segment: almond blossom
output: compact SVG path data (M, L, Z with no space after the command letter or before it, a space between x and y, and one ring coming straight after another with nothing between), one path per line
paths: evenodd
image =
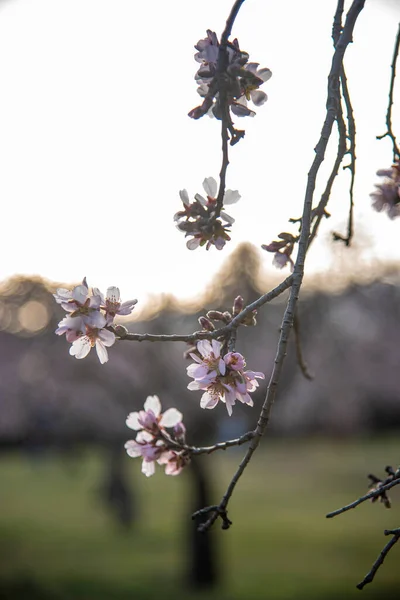
M69 313L71 317L80 317L85 324L94 327L103 327L105 322L103 315L99 312L101 301L100 295L96 294L90 296L86 278L84 278L81 284L73 288L71 291L64 288L58 288L56 294L53 295L57 303L61 305L64 310Z
M121 304L120 291L118 287L113 286L108 288L105 296L96 288L93 290L96 295L100 297L101 301L100 308L105 311L106 324L108 325L112 324L116 315L125 316L131 314L135 305L137 304L137 299L126 301Z
M204 390L200 403L201 408L213 409L221 399L225 404L230 417L232 413L232 408L237 400L252 407L254 402L248 393L255 391L259 384L256 379L264 379L264 374L260 372L244 371L246 364L244 357L238 352L229 352L221 357L222 344L216 340L202 340L197 343L197 350L198 354L190 353L195 362L187 367L187 374L195 380L188 384L188 390Z
M390 219L394 219L400 215L400 159L394 163L390 169L377 170L377 175L384 178L383 182L375 185L376 189L370 196L373 201L372 205L375 210L379 212L386 211Z
M269 244L264 244L260 247L268 252L274 253L274 257L272 263L276 268L281 269L285 267L289 263L292 271L294 267L294 263L291 257L293 252L295 243L297 242L298 238L287 232L282 232L277 236L281 239L273 241Z
M220 86L222 80L224 87L224 96L233 113L237 116L254 116L255 112L247 108L247 101L251 99L256 106L260 106L266 102L267 95L257 89L273 75L268 68L259 69L259 63L248 62L249 54L241 50L237 38L232 42L228 42L225 47L226 57L223 77L218 73L220 46L216 33L207 29L207 37L198 41L195 47L198 51L195 55L195 60L201 64L195 76L195 78L199 86L197 90L199 94L203 99L203 103L188 112L191 118L198 119L207 114L220 119L222 112L220 102Z
M149 396L146 400L142 411L130 413L126 420L127 426L138 432L136 439L127 441L125 447L128 455L132 457L142 457L142 472L148 477L154 474L156 462L161 465L165 465L165 474L170 475L178 475L186 464L188 464L189 458L176 447L185 443L185 428L182 422L182 415L176 408L171 408L161 414L161 403L158 396ZM173 430L167 433L165 428L170 428Z
M235 220L223 210L219 211L219 218L217 218L217 196L218 186L216 181L212 176L204 179L203 184L203 188L206 193L206 198L199 194L195 194L195 200L191 203L186 189L181 190L179 194L183 204L183 210L179 211L175 214L174 219L177 223L178 229L184 232L186 236L193 236L187 242L188 249L193 250L200 246L206 245L207 251L213 244L219 251L223 248L226 242L231 239L228 233L229 227L233 224ZM228 205L236 203L241 197L237 190L229 189L225 191L223 198L223 205ZM222 224L223 220L227 224Z
M112 346L115 342L115 334L107 329L103 329L93 328L86 325L86 332L75 340L72 344L69 353L79 359L85 358L90 352L91 348L95 347L100 363L103 364L108 361L108 353L106 347Z
M65 334L67 341L71 343L70 354L78 359L86 357L94 346L101 364L108 362L108 355L107 348L114 344L116 338L114 333L106 328L112 324L116 315L127 315L131 313L138 300L132 300L121 303L119 288L114 286L107 289L106 298L97 288L93 288L91 295L85 277L81 284L70 290L63 288L58 288L56 294L52 294L56 301L69 314L59 322L55 333L60 336Z

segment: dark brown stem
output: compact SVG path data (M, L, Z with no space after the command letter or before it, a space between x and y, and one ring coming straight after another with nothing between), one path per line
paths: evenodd
M309 380L313 380L313 376L309 371L303 355L301 343L300 328L300 322L298 314L298 310L296 310L294 318L293 327L295 338L295 342L297 361L301 371L304 377Z
M344 242L347 247L350 246L352 238L354 234L354 187L355 177L356 155L356 131L354 115L348 87L347 80L344 68L343 67L341 75L341 82L343 97L346 108L348 127L348 137L350 144L350 146L347 152L350 156L350 163L342 168L350 170L351 176L349 194L350 200L348 221L347 234L345 237L337 233L333 233L334 240Z
M400 152L392 127L392 123L391 121L394 91L394 86L396 74L396 64L400 46L400 22L399 25L396 37L391 67L391 76L389 94L389 100L387 112L386 117L386 123L387 131L383 135L377 136L377 139L382 139L388 136L391 140L393 145L393 160L400 158Z
M394 535L389 542L388 542L380 553L377 559L368 573L360 583L356 587L361 590L368 584L372 582L378 570L383 563L385 559L389 552L399 539L400 537L400 529L396 529L394 530L385 530L383 535Z

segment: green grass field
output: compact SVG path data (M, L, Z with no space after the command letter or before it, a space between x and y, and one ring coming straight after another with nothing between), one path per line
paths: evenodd
M127 458L140 503L140 518L130 532L120 531L96 495L103 468L101 452L88 451L78 463L67 468L63 460L55 454L37 465L18 454L0 456L0 598L59 600L151 599L155 598L183 600L319 599L380 598L400 598L400 547L394 547L373 583L360 592L355 587L369 569L386 541L382 530L400 526L400 489L392 492L393 508L389 511L381 505L368 503L334 519L327 520L324 514L355 499L366 491L366 474L372 472L381 475L386 464L398 464L398 439L383 441L365 439L353 441L266 441L243 477L231 502L229 513L234 525L227 531L215 530L224 578L218 589L203 594L190 592L183 584L187 551L185 545L187 524L190 517L187 496L189 484L188 474L175 478L165 476L161 470L149 480L140 475L140 461ZM214 468L215 502L219 499L243 452L236 450L208 457Z

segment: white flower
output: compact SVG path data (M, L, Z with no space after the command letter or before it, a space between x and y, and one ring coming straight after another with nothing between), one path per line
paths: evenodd
M88 355L92 347L96 346L96 350L100 363L103 364L108 361L108 355L106 347L109 347L113 345L115 341L115 334L105 329L99 329L86 326L86 333L73 342L70 350L70 354L78 359L83 359Z
M126 421L126 425L130 428L136 430L146 429L154 432L155 429L167 427L173 427L182 421L182 414L175 408L170 408L161 415L161 403L157 395L152 396L148 396L144 404L144 411L130 413Z

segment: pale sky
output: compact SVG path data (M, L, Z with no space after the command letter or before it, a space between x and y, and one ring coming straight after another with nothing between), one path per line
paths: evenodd
M245 0L232 32L253 61L271 69L274 75L262 88L270 98L253 119L237 119L237 126L246 128L246 138L232 149L226 187L239 190L242 199L228 211L237 220L232 229L232 240L222 251L186 250L184 236L175 228L172 217L181 207L178 190L186 188L191 198L201 192L204 177L218 177L221 163L220 123L213 119L190 120L188 111L200 103L194 78L198 65L194 60L194 45L210 27L220 35L233 0L176 0L141 3L123 0L0 0L0 190L3 210L0 243L0 281L14 274L38 274L55 281L76 282L86 276L89 283L104 290L111 285L119 285L124 299L169 291L182 298L197 295L239 243L248 240L257 246L272 241L280 231L293 231L287 218L300 216L307 177L325 113L326 85L332 54L330 34L336 2L332 0L287 1ZM372 257L400 259L399 223L371 210L369 194L377 181L375 170L391 166L392 154L390 141L375 141L375 136L384 132L391 59L400 10L398 1L368 0L354 31L354 44L348 48L346 63L357 127L356 229L362 234L366 262ZM347 213L349 175L347 171L335 185L329 209L333 218L323 223L320 236L309 257L308 272L318 272L331 267L330 231L341 229L344 233ZM400 113L400 83L398 79L394 117ZM332 155L328 153L322 173L330 171ZM271 264L272 254L262 253L266 266ZM393 120L400 138L400 118ZM320 178L317 190L321 192L325 181Z

